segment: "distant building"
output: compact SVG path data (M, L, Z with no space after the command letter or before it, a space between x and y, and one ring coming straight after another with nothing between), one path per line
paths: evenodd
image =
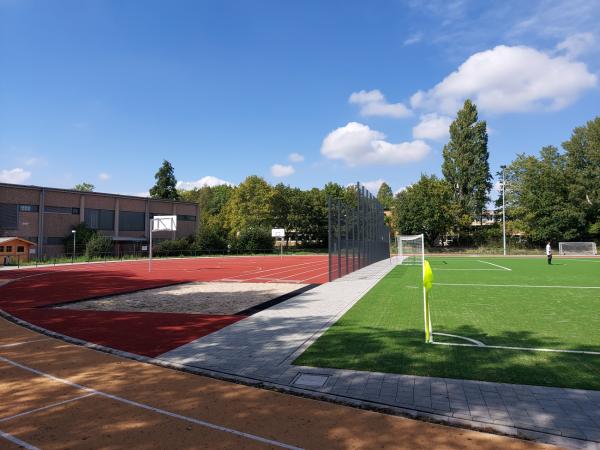
M473 227L474 226L481 226L481 225L485 226L492 225L496 223L496 211L494 210L484 210L481 216L481 220L478 218L472 222Z
M157 241L168 239L182 238L196 233L198 224L199 208L196 203L154 199L132 196L42 187L0 183L0 237L19 237L37 245L35 251L39 255L53 256L64 253L64 239L76 225L83 222L100 233L112 238L116 252L123 252L147 242L149 237L149 219L155 215L177 215L177 231L173 232L166 231L156 232L152 235Z

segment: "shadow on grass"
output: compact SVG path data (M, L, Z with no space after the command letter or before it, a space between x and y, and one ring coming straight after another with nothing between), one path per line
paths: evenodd
M496 349L491 348L436 345L424 343L423 332L417 328L398 331L389 331L371 327L356 327L337 325L329 330L293 363L299 365L415 375L512 383L600 390L600 356L580 354ZM559 340L538 339L529 332L506 332L496 337L501 340L525 343L530 347L551 347L558 344ZM472 326L463 326L442 332L469 337L485 336L484 331ZM439 341L454 342L458 341L440 337ZM580 349L598 351L597 347Z

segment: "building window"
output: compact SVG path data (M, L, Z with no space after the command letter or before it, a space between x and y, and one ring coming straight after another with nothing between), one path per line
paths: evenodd
M119 218L119 229L122 231L145 231L145 212L140 212L120 211Z
M4 246L0 246L0 253L4 252L5 251Z
M85 222L88 227L93 229L110 231L114 230L114 210L91 209L85 208Z
M80 213L80 209L75 207L69 207L49 206L45 206L44 211L46 213L70 214L78 214Z
M18 208L17 204L0 203L0 229L18 229Z
M24 253L25 251L24 246L17 246L17 253Z
M6 252L8 253L12 252L12 246L6 246Z
M25 236L27 237L22 237L26 240L37 244L38 243L38 239L37 236Z
M195 222L196 220L196 216L190 215L177 215L177 220L180 221L190 221Z
M46 240L46 244L49 245L64 245L64 242L65 238L63 237L47 237Z
M39 212L39 206L37 205L28 205L23 204L19 205L19 211L22 212Z

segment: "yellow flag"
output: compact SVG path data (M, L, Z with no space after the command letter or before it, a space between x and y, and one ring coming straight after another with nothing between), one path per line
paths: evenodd
M433 281L433 273L430 265L428 261L426 259L424 262L424 281L423 279L425 289L428 291L431 289Z

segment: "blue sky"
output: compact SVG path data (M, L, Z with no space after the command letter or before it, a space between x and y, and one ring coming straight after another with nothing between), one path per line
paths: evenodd
M544 145L559 145L580 125L600 114L600 2L586 1L388 1L374 2L334 1L292 2L270 1L60 1L0 0L0 181L66 187L85 181L93 183L99 192L146 193L163 158L170 160L185 187L224 180L236 184L252 173L306 189L332 180L344 184L361 181L373 189L384 179L396 191L417 180L421 173L440 173L442 147L447 140L447 125L464 99L472 97L490 128L490 162L493 172L520 152L535 153Z

